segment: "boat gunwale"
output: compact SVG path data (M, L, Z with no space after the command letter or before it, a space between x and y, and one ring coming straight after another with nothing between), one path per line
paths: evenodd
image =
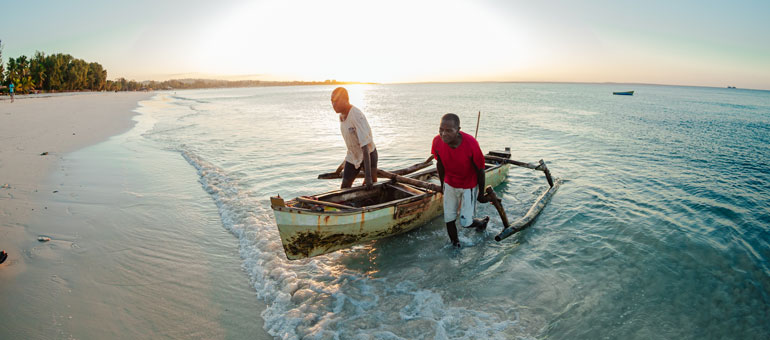
M414 200L415 201L420 200L432 195L436 195L436 192L426 192L425 194L412 196L374 205L363 207L355 207L357 209L332 211L315 211L305 208L300 208L287 206L283 207L273 207L274 210L291 213L295 213L313 215L356 215L365 212L369 212L382 209L387 207ZM286 202L292 202L294 200Z
M440 193L433 191L426 191L424 194L411 196L374 205L362 207L356 207L356 209L332 211L315 211L305 208L299 208L287 205L292 202L296 202L296 199L288 200L286 206L281 207L277 206L270 206L274 211L321 216L328 215L338 216L351 215L356 215L367 212L379 210L392 206L394 207L398 204L421 200ZM346 193L365 190L364 185L359 187L339 189L313 196L323 196L341 193ZM438 171L435 168L411 174L406 177L416 177L432 173ZM485 170L485 174L491 172L507 164L503 163L494 164ZM390 181L375 183L375 187L387 185Z

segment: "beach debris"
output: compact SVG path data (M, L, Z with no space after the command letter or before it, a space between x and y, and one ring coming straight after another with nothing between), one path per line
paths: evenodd
M44 156L50 154L48 152L44 152L40 154L40 156Z
M36 239L40 242L46 242L51 241L51 238L47 236L40 236Z
M58 191L59 190L54 190L53 193L57 193Z
M8 184L5 184L0 187L0 188L5 189L9 189L12 187Z

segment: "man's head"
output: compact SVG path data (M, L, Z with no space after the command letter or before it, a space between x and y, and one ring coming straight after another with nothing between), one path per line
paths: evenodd
M349 99L347 90L343 87L338 87L333 90L331 97L332 105L336 113L346 113L349 105Z
M444 142L448 144L452 144L457 138L459 134L460 128L460 121L457 115L452 113L448 113L443 116L442 117L439 129L439 134L441 138Z

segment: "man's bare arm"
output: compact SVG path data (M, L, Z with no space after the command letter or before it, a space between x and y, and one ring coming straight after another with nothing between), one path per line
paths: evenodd
M485 169L479 169L473 161L472 156L471 158L471 163L474 168L476 171L478 186L479 187L477 200L482 203L486 203L487 199L484 192L485 190Z
M445 169L442 162L440 157L437 155L436 154L437 165L437 169L439 176L439 177L441 184L442 189L443 189L444 181Z

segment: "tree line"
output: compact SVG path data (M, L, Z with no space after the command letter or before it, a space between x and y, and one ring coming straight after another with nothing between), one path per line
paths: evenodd
M16 58L9 58L5 67L2 56L2 43L0 46L0 88L4 92L8 92L8 84L13 83L17 93L57 92L72 91L125 91L211 88L253 87L260 86L311 85L354 84L350 82L339 82L335 80L315 81L271 81L249 80L232 81L204 79L177 79L162 81L151 81L139 82L122 78L114 80L107 80L107 70L100 64L96 62L87 62L67 54L60 53L48 55L38 51L30 58L23 55Z
M16 58L10 58L3 68L2 52L0 50L0 82L5 86L13 82L17 93L32 93L40 91L52 92L89 90L94 91L120 89L115 86L115 82L107 80L107 72L100 63L92 62L87 62L67 54L60 53L49 55L37 51L31 59L23 55Z

